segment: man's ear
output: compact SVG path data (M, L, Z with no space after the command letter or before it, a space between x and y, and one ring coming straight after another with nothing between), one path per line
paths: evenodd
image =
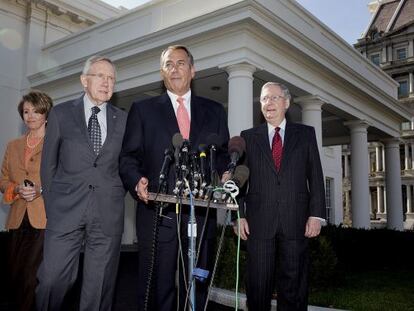
M87 86L87 79L86 75L82 74L80 77L80 81L83 87L86 88Z

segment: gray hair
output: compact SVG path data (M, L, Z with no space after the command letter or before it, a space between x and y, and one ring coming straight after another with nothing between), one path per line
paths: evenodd
M290 102L291 98L291 95L289 89L283 84L275 82L267 82L262 86L261 93L266 87L273 86L277 86L282 90L283 96L286 99Z
M114 63L107 57L98 55L94 55L86 60L86 61L83 68L82 73L84 75L88 74L91 66L95 63L102 61L105 61L112 65L113 69L114 69L115 77L116 79L116 69Z
M173 45L168 47L162 51L160 58L160 66L163 67L163 63L165 54L170 50L174 51L175 50L184 50L186 53L189 59L191 66L195 65L194 64L194 60L193 56L187 47L182 45Z

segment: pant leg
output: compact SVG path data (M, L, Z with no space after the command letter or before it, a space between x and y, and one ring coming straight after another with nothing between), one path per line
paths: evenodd
M15 230L11 230L11 238L9 248L9 266L12 277L11 282L11 287L16 310L23 311L28 311L35 310L35 290L37 283L36 274L42 258L44 231L45 230L33 228L30 223L26 213L19 228Z
M276 272L277 284L277 293L278 297L277 306L277 311L306 311L308 302L308 272L309 268L308 239L287 239L283 237L277 237L277 256L278 256Z
M83 227L68 233L57 232L46 229L45 232L43 252L43 260L39 268L37 276L39 282L36 291L36 305L38 311L45 311L47 310L58 311L62 309L62 304L65 296L76 280L78 271L79 259L84 233Z
M158 245L156 254L155 265L152 276L152 281L151 298L149 306L147 310L156 311L170 311L176 309L176 278L177 256L177 239L175 236L172 240L159 242ZM138 292L139 306L138 310L144 310L146 288L147 288L148 275L152 249L152 241L142 240L138 240L138 256L139 260L138 285Z
M87 220L85 232L85 248L84 255L83 276L80 301L80 311L92 311L96 310L107 311L111 310L115 289L120 252L121 240L121 235L109 236L102 231L99 217L95 206L91 204L87 213Z
M275 271L276 255L275 239L254 239L250 237L247 241L247 289L246 287L247 295L247 302L250 311L269 311L271 307L271 301L274 284Z

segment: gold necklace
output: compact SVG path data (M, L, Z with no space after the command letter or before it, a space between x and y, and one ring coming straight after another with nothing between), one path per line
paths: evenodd
M32 146L29 142L29 137L31 133L29 133L26 138L26 145L28 148L33 149L37 147L40 143L43 140L44 136L38 137L38 141L33 145Z

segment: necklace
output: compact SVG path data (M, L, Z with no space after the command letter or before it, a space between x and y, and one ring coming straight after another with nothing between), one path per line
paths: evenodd
M35 144L30 144L29 140L34 138L30 138L31 133L29 133L26 138L26 146L31 149L33 149L37 147L42 140L43 140L44 136L39 137L35 137L36 140L37 138L37 142L33 143Z

